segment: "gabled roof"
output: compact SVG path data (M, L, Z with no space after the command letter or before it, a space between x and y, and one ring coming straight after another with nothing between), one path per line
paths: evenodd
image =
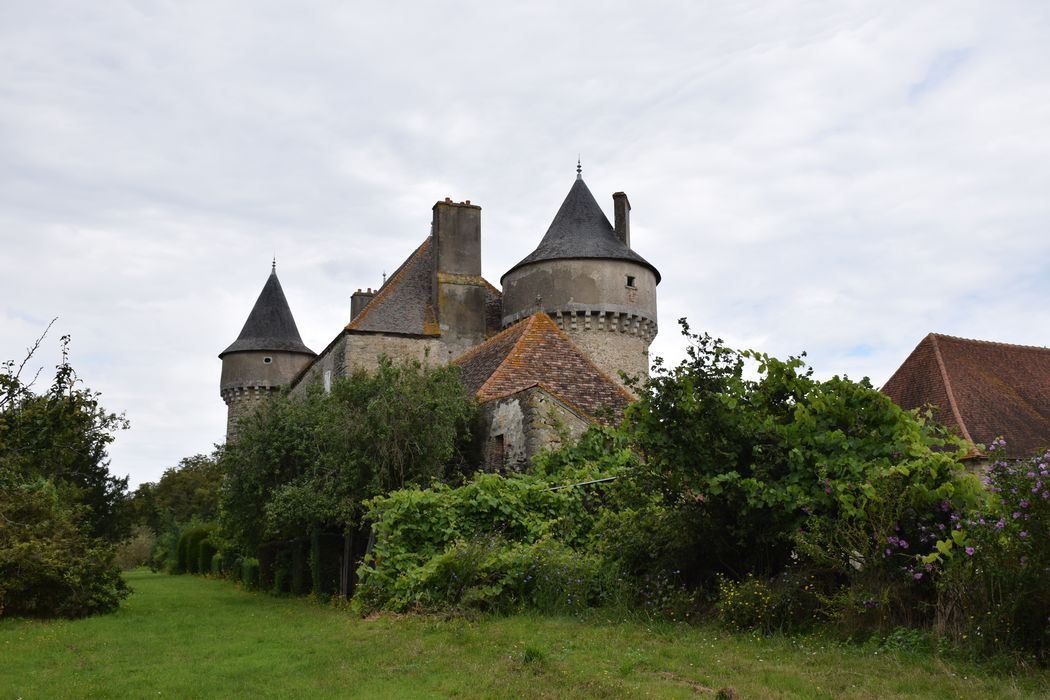
M931 332L919 344L881 390L903 408L910 409L930 404L936 407L935 418L942 423L957 430L963 438L973 443L987 446L997 437L1004 436L1008 457L1026 457L1050 445L1050 349L960 338Z
M463 380L470 391L482 402L504 397L538 385L563 402L590 418L600 420L607 410L618 416L633 399L630 393L602 371L561 331L547 314L538 312L505 330L453 361L461 367Z
M366 331L435 336L440 334L433 303L433 269L432 238L428 237L390 277L372 299L345 328L350 331Z
M237 339L219 355L220 359L228 353L250 351L280 351L316 355L303 343L277 275L274 266L254 306Z
M654 266L624 244L620 239L583 180L578 176L540 243L534 251L510 269L504 276L527 264L548 260L590 258L625 260L634 262L652 269L659 283L661 274Z
M369 302L344 329L350 331L430 336L440 335L434 299L434 255L431 235L420 245L384 283ZM486 297L486 327L489 333L496 333L499 329L502 317L502 293L482 278Z

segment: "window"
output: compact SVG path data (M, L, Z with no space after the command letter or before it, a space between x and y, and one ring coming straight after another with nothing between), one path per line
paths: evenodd
M331 392L332 380L332 374L331 370L325 370L323 376L323 380L324 390L327 394Z
M626 278L626 287L631 288L635 288L635 276L627 275Z
M265 357L264 356L263 361L265 364L269 364L272 363L272 357Z

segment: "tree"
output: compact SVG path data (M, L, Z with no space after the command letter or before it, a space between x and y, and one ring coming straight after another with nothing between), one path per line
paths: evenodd
M952 496L961 477L959 443L914 412L903 411L864 380L858 383L841 376L819 382L799 356L781 360L753 351L735 351L707 335L692 335L684 319L680 322L690 343L686 360L671 370L658 364L650 382L641 389L640 400L627 409L625 428L644 459L616 489L637 494L639 514L631 526L649 531L652 544L648 551L635 552L635 568L656 565L683 572L698 582L709 582L715 573L725 573L737 579L749 573L767 576L782 571L796 553L797 535L819 524L863 521L870 526L869 505L884 499L875 486L891 478L904 498L893 502L896 510L918 509ZM836 551L849 570L851 551Z
M157 483L145 482L138 487L131 498L135 519L159 533L167 522L187 523L194 519L207 523L218 519L219 493L222 482L222 471L219 461L221 454L217 451L211 455L199 454L181 459L177 466L166 469Z
M98 402L99 394L83 387L69 361L69 335L61 338L61 360L50 388L42 394L32 393L33 382L24 383L20 374L42 340L42 335L17 368L14 361L4 361L0 375L0 465L28 480L37 477L50 480L71 500L86 507L84 521L91 534L116 543L130 532L130 514L127 509L127 477L117 478L110 473L107 447L114 439L115 432L129 427L125 416L106 411Z
M302 396L273 397L239 423L237 438L227 445L220 461L225 475L221 498L221 519L226 536L250 553L265 539L291 539L319 530L345 533L344 580L358 552L350 549L362 546L362 503L369 498L411 484L426 485L435 480L451 480L464 473L470 463L469 448L477 406L460 381L458 366L432 367L414 361L396 364L384 356L374 372L359 370L333 383L329 394L316 383Z
M13 360L3 363L0 375L0 614L76 617L114 609L129 592L113 562L113 544L127 532L126 479L116 479L109 473L106 448L113 439L113 432L128 426L124 417L106 411L98 404L98 394L81 387L68 359L68 336L61 339L62 357L50 389L39 395L32 390L35 380L23 381L22 372L42 341L41 335L18 366Z

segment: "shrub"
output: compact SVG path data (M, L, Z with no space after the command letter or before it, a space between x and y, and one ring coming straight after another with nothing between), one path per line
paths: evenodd
M125 540L116 548L115 563L124 571L151 564L151 556L157 539L152 530L143 525L136 525L133 529L131 537Z
M114 610L130 592L113 560L114 547L101 539L91 536L82 524L84 508L64 502L54 484L45 478L18 484L0 469L0 552L0 616L66 617L75 618Z
M259 573L260 569L258 559L254 558L246 557L239 560L240 580L244 587L250 590L255 589L259 587Z
M223 554L219 552L215 552L212 557L210 564L210 571L212 575L217 577L222 576L226 573L226 569L224 567L225 558Z
M985 478L990 496L983 508L952 514L953 537L942 546L939 559L947 568L941 584L940 627L944 633L981 654L1002 652L1029 655L1044 663L1050 661L1050 591L1045 582L1050 567L1050 452L1029 460L1007 461L998 453ZM1000 451L1004 441L998 439L991 447Z
M309 564L311 579L311 587L314 594L318 596L329 596L339 592L340 576L340 566L344 552L344 540L342 535L326 533L314 530L310 538Z
M204 574L212 573L212 561L218 550L207 535L198 544L198 559L197 572Z
M200 545L214 529L214 526L207 525L191 527L182 532L179 538L178 545L177 573L204 573L208 570L202 568L201 552ZM210 565L210 556L208 561Z
M510 542L496 535L483 535L468 541L460 541L419 565L402 570L398 576L364 575L356 599L369 608L385 608L399 611L465 609L506 612L529 608L547 612L571 612L606 602L620 595L617 578L598 557L583 555L558 542L545 539L530 544Z

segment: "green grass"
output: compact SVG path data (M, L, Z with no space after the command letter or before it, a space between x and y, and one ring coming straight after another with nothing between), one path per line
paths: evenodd
M718 688L734 687L742 698L1021 698L1050 696L1050 675L1042 672L998 677L986 669L917 653L882 653L807 639L729 635L710 628L528 616L476 620L381 616L370 620L306 601L243 592L227 582L189 576L173 577L138 571L127 575L135 592L117 614L70 622L0 621L0 698L143 697L312 697L422 698L431 697L535 698L714 697Z

